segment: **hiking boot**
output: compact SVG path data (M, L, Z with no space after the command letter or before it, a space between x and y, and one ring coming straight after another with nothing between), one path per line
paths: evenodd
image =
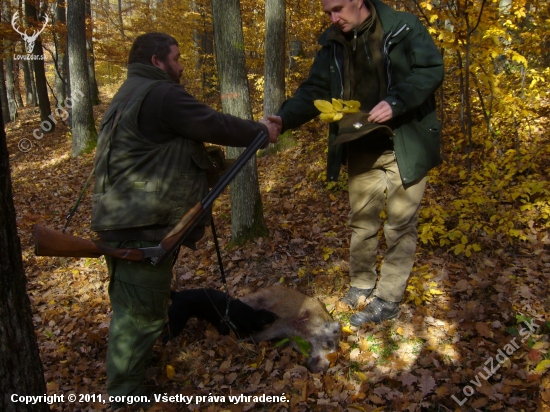
M392 319L398 316L399 312L399 302L392 302L386 301L376 296L375 299L362 311L351 316L350 321L351 325L356 326L360 326L365 323L370 322L379 323L385 320Z
M346 295L342 298L342 302L353 308L355 308L360 298L360 297L364 296L366 300L373 292L374 288L368 289L362 289L355 287L351 286Z

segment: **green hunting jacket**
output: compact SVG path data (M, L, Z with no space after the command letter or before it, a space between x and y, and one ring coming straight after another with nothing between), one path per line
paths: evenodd
M444 69L442 57L429 33L417 17L409 13L396 11L378 0L371 0L371 4L375 7L384 32L382 44L382 55L387 76L387 96L384 100L392 106L393 117L387 124L393 129L395 136L393 137L394 149L402 180L405 185L413 182L424 176L432 168L440 163L440 147L441 127L436 115L435 92L443 82ZM330 100L334 98L349 100L349 88L344 82L354 82L346 76L349 58L346 54L347 47L337 41L333 32L339 28L332 26L320 36L319 43L322 47L315 57L308 77L299 87L293 97L284 102L278 114L283 119L283 130L293 129L316 117L319 113L312 102L317 99ZM337 180L341 164L345 162L344 145L330 146L337 136L339 124L331 123L329 128L329 147L327 163L327 180Z
M160 240L181 218L185 213L205 197L208 192L207 170L211 168L212 163L202 142L243 147L249 145L260 132L268 133L265 125L218 112L196 100L180 84L175 82L163 71L153 66L135 63L128 66L128 77L114 97L101 122L95 161L96 165L91 227L105 240ZM210 216L208 212L196 225L200 227L210 224ZM111 130L119 113L122 113L111 135ZM140 122L144 118L148 127L144 128Z

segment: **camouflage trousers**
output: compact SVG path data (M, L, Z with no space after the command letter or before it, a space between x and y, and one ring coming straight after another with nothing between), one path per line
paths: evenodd
M172 276L172 263L171 259L157 267L149 263L134 262L108 257L106 259L110 277L109 294L113 311L110 324L106 365L107 377L107 391L109 395L140 395L145 394L142 386L145 374L145 368L151 359L154 345L163 330L166 319L170 294L170 287ZM125 247L141 247L156 246L159 242L146 242L133 241L124 243ZM119 243L108 242L114 246L119 247Z
M414 263L418 233L417 229L419 209L426 183L426 176L404 188L393 151L382 153L350 153L348 170L350 206L349 226L352 230L350 246L350 270L351 286L363 289L376 288L374 295L391 302L400 302L405 291L408 279ZM384 234L387 246L381 268L378 282L377 264L378 232L383 220L380 216L385 207L387 217L384 226Z

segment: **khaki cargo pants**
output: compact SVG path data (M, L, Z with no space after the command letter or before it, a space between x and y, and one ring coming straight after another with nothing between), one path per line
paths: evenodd
M418 212L426 184L426 177L404 187L402 183L394 153L388 152L383 154L358 152L349 154L349 192L351 208L349 222L352 233L350 247L350 268L351 286L364 289L376 288L374 295L391 302L400 302L405 291L408 279L414 263L417 239ZM380 279L377 284L378 275L376 270L378 239L378 232L382 222L380 215L386 205L387 220L384 225L384 233L387 247L380 273Z
M110 277L109 294L113 311L109 331L109 338L106 365L107 377L107 391L109 395L140 395L144 394L142 385L145 374L145 367L151 359L154 344L162 332L166 318L170 294L170 287L172 276L172 262L170 258L158 268L149 263L133 262L106 257ZM143 247L156 246L159 242L146 242L133 241L124 243L124 247ZM117 243L108 242L113 245L119 247Z

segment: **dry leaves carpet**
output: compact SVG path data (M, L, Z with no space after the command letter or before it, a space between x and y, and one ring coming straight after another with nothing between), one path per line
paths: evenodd
M325 141L317 123L310 123L299 132L296 146L258 160L261 191L270 237L230 249L230 209L227 191L215 202L214 213L228 279L228 292L237 297L278 282L321 299L346 328L339 350L331 359L332 365L326 374L312 374L303 366L305 357L284 345L239 343L234 336L223 337L203 322L191 320L181 336L164 346L159 342L147 374L147 386L152 394L203 396L201 403L166 402L155 405L153 410L180 411L451 411L460 410L499 411L550 411L549 344L549 288L550 262L548 233L541 233L519 247L484 250L468 258L421 245L400 316L395 320L357 330L349 329L350 311L338 302L348 288L348 192L338 187L329 190L321 179L325 163ZM75 201L91 169L93 154L70 158L71 140L64 124L38 142L31 133L39 124L37 112L30 108L17 123L7 128L17 219L36 330L49 394L102 394L105 400L105 363L110 315L107 274L103 259L44 258L33 255L32 225L39 222L61 230L65 215ZM173 288L222 287L211 234L207 233L196 251L182 250L174 270ZM69 228L70 233L90 238L90 189ZM92 401L51 405L53 410L74 411L108 410L108 404ZM285 395L287 402L229 402L229 395ZM446 198L453 199L454 186L440 187L428 184L425 202L433 201L444 189ZM17 149L21 138L30 138L34 145L27 153ZM104 104L95 109L97 119L105 109Z

